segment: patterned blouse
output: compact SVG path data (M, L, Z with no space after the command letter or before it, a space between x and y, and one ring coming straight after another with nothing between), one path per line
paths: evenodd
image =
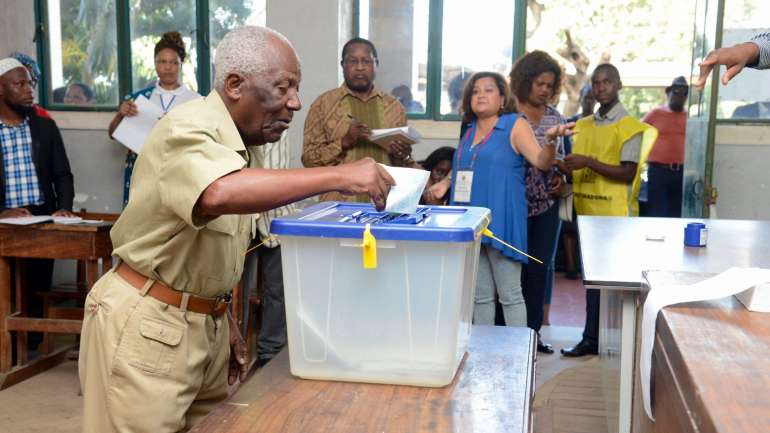
M527 162L525 182L526 186L526 194L529 208L528 215L530 217L540 215L553 206L555 202L555 198L548 193L551 181L555 175L559 175L555 166L546 172L540 170ZM556 125L566 123L565 119L561 115L555 108L547 105L544 115L542 116L539 124L535 124L522 113L522 117L528 121L540 146L546 145L546 132L552 127ZM563 158L564 154L564 145L563 138L559 137L557 143L556 158Z

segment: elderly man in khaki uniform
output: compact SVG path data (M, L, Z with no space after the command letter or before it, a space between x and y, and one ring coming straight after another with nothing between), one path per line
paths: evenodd
M240 278L245 250L254 233L251 215L320 193L338 191L348 194L369 194L378 208L383 209L392 178L371 159L337 167L287 170L260 170L249 157L245 147L277 141L301 105L298 96L300 63L289 41L277 32L259 27L242 27L228 33L217 48L215 63L217 74L213 90L206 98L181 105L163 118L152 131L136 164L129 202L111 233L118 265L99 280L88 295L82 332L79 371L84 397L84 433L131 432L174 432L187 430L227 396L227 385L245 379L248 364L245 346L227 311L230 290Z

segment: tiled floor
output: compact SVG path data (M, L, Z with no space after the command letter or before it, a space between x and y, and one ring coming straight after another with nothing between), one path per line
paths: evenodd
M583 327L585 318L585 291L581 280L575 280L567 279L563 273L557 273L552 296L550 319L550 324L554 326L570 326Z
M77 362L69 361L30 379L0 392L0 431L19 433L40 433L44 432L75 433L80 431L80 422L82 411L82 399L78 394ZM549 355L538 354L536 373L536 386L540 387L564 371L585 366L595 357L575 359L562 357L558 352L560 348L573 345L580 339L585 311L584 290L580 281L566 279L562 274L558 274L553 294L551 312L551 326L546 326L540 331L544 341L552 343L557 353Z

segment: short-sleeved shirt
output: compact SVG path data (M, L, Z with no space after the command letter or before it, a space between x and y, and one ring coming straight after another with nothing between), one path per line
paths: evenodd
M151 132L136 163L134 180L131 186L131 200L112 229L111 236L114 247L113 253L134 269L175 289L206 297L215 297L229 292L241 277L245 252L255 230L253 215L225 215L210 219L203 217L195 206L199 197L210 184L219 178L242 168L254 166L232 119L219 94L213 90L206 98L191 101L170 112L159 121Z
M669 164L682 164L684 160L685 137L687 117L687 113L683 111L679 112L673 112L669 106L662 106L654 109L645 115L642 121L655 127L659 132L658 137L648 157L649 162Z
M751 65L746 65L758 69L766 69L770 68L770 32L765 32L756 35L752 38L751 42L755 43L759 49L759 54L757 64Z
M638 163L641 152L642 134L639 133L626 141L623 145L621 152L620 161ZM606 116L602 116L598 110L594 115L594 121L597 126L608 126L617 122L624 117L630 115L622 104L623 103L618 102L607 112Z

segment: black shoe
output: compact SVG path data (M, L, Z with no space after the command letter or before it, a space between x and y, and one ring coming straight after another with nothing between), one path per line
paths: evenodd
M582 340L572 348L562 348L561 351L562 355L569 357L580 357L588 355L598 355L598 348L596 344L592 344L584 340Z
M553 354L554 352L553 348L551 344L544 343L540 340L538 340L537 345L537 352L547 354Z

